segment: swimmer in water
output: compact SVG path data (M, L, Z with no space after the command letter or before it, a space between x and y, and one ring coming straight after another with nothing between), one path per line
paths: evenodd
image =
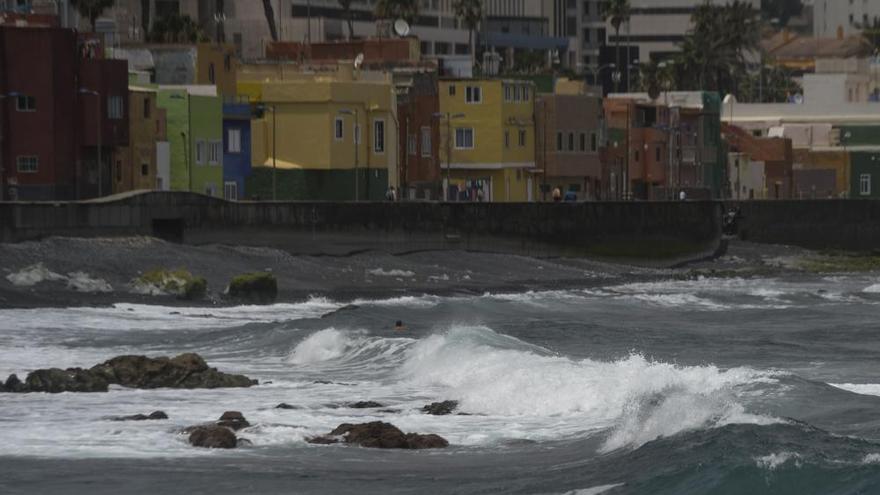
M397 320L395 324L395 331L405 331L405 329L406 329L401 320Z

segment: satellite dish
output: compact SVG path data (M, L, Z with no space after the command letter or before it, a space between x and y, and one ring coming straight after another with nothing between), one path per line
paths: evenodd
M363 65L364 59L364 55L363 53L359 53L356 57L354 61L354 68L357 69L361 69L359 68Z
M410 27L408 23L403 19L397 19L394 23L393 28L396 34L400 37L406 37L410 32Z

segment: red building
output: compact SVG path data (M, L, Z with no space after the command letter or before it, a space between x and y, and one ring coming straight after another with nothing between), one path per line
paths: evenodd
M88 198L111 193L110 160L113 148L128 143L128 77L127 62L97 58L101 52L94 41L78 37L75 31L63 28L0 25L0 152L0 187L3 199L36 200L55 200Z
M407 91L398 97L399 145L399 183L406 199L436 199L442 194L439 147L440 142L439 121L435 116L439 109L437 72L414 72L412 82Z

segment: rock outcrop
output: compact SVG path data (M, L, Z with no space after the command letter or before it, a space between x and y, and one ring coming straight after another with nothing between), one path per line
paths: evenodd
M227 291L228 296L241 301L262 304L271 304L276 300L278 291L277 280L274 275L264 272L257 272L244 274L234 277L230 282Z
M188 440L191 445L204 448L214 448L231 449L236 447L238 443L238 439L233 431L226 427L217 425L206 425L196 427L191 430Z
M169 419L166 413L162 411L154 411L148 415L140 414L131 415L127 416L121 416L110 418L114 421L135 421L156 420L160 420Z
M275 409L292 410L300 409L300 407L285 403L281 403L277 405L276 404Z
M249 427L250 423L244 417L241 412L235 411L227 411L222 414L216 424L219 426L223 426L229 428L234 431L237 431L243 428Z
M405 433L393 425L379 421L361 424L350 424L346 423L339 426L327 435L308 439L308 443L319 444L329 444L338 443L340 439L348 444L354 444L369 448L398 449L418 449L443 448L448 446L448 442L440 436L433 434L424 435L413 433Z
M144 356L119 356L88 369L78 368L71 368L64 370L56 368L37 370L29 373L23 385L16 375L11 375L5 384L0 388L0 392L47 392L51 393L70 392L106 392L110 384L139 389L172 388L192 389L199 388L215 388L248 387L259 383L245 376L219 372L216 368L210 368L198 354L188 353L171 358L166 357L152 358Z
M448 415L453 413L458 408L458 401L450 400L432 403L423 407L422 412L432 415Z

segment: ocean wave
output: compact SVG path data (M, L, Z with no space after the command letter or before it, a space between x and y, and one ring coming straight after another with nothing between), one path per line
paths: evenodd
M779 467L791 461L793 462L796 467L801 467L802 463L801 457L798 453L784 451L777 453L772 453L755 459L757 466L762 469L773 471Z
M625 447L636 447L659 437L672 435L684 430L742 422L768 425L776 420L746 413L737 400L737 388L773 381L767 374L744 368L721 370L713 366L684 367L649 360L637 353L615 361L576 360L537 352L527 344L495 333L484 327L457 327L444 334L431 336L418 342L406 351L406 359L399 371L402 378L417 386L439 389L447 397L459 400L461 410L466 413L510 417L544 417L575 418L583 430L612 429L602 450L610 451Z
M880 396L880 384L864 384L842 383L828 383L833 387L861 395Z

